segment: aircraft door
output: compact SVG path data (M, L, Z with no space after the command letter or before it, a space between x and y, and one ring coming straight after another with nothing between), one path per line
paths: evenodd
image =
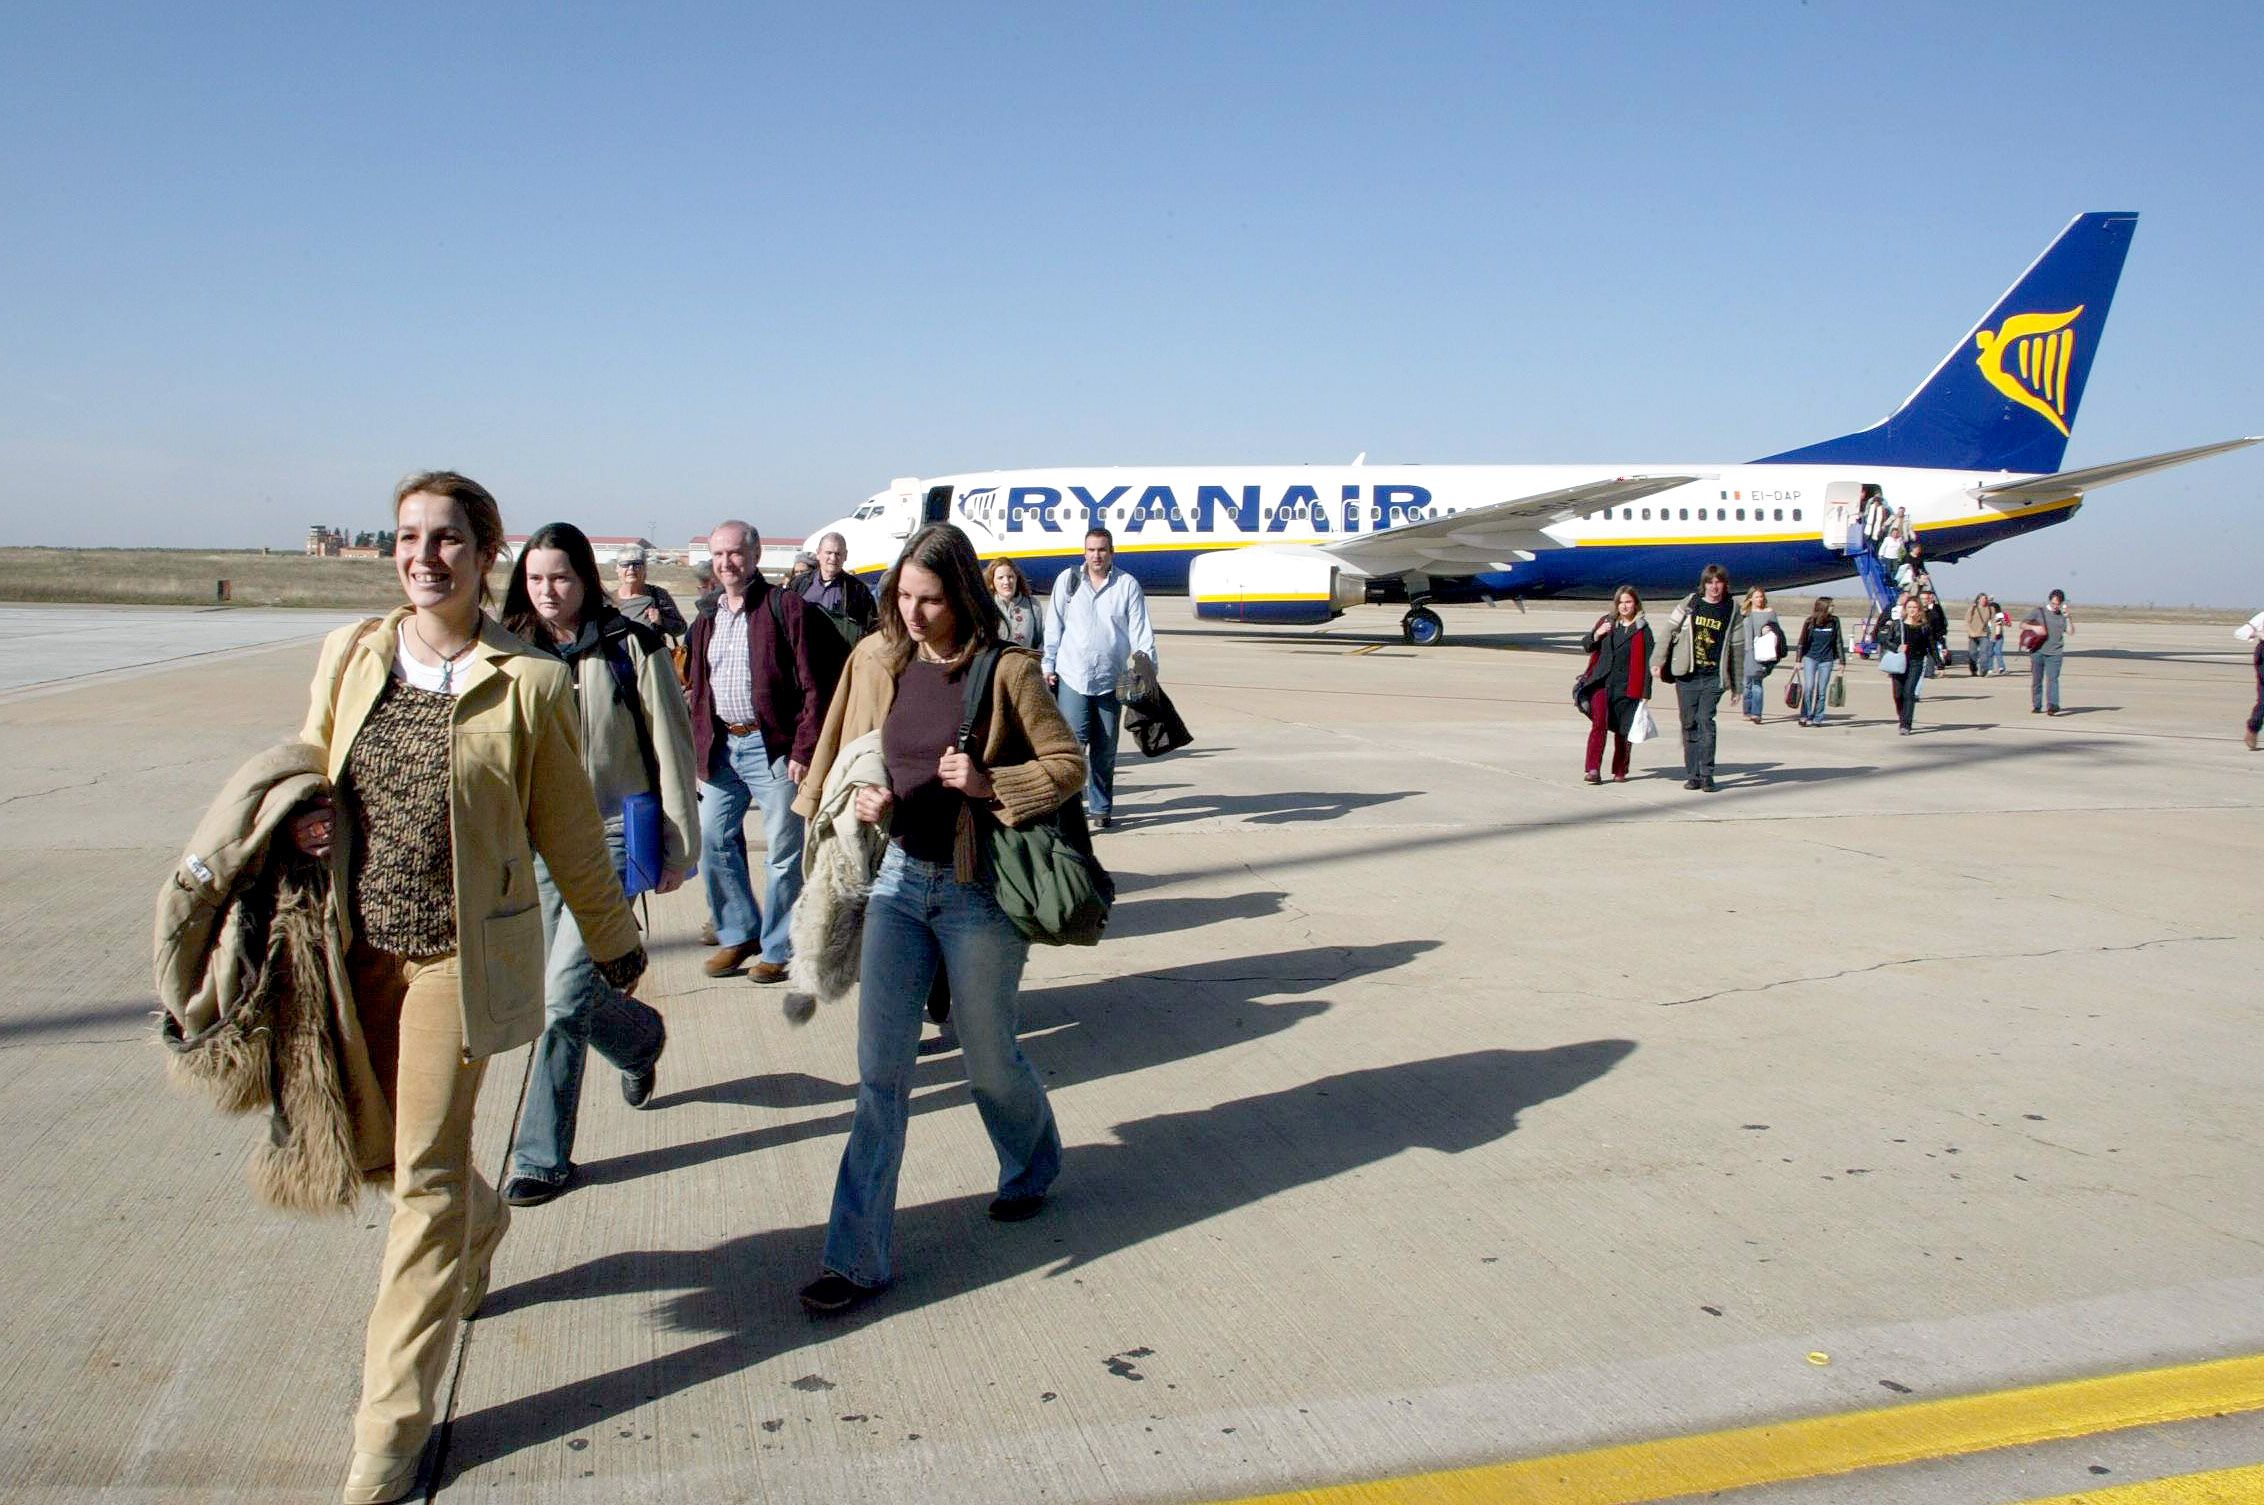
M1863 494L1867 488L1859 482L1833 482L1826 485L1821 535L1828 547L1843 553L1854 551L1861 537Z
M922 511L922 525L949 522L953 487L948 485L937 485L927 490Z

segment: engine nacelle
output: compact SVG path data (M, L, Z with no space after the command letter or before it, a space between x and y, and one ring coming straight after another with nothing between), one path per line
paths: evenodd
M1367 577L1323 550L1293 545L1249 547L1203 553L1190 561L1188 590L1198 619L1291 625L1321 625L1341 615L1347 607L1364 603Z

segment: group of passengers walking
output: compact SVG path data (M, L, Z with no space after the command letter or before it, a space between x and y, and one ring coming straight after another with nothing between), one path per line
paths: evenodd
M1845 703L1843 673L1852 642L1830 596L1818 597L1791 641L1763 588L1755 587L1733 603L1726 569L1707 565L1696 589L1672 610L1663 642L1655 635L1633 585L1618 586L1609 609L1579 640L1588 662L1575 684L1575 704L1590 724L1582 780L1600 784L1607 741L1612 744L1611 779L1622 783L1628 778L1632 744L1656 733L1648 704L1652 679L1675 685L1686 790L1714 792L1719 703L1732 685L1739 686L1744 717L1756 726L1766 721L1766 680L1778 666L1789 664L1795 677L1784 694L1801 727L1822 726L1828 710ZM1910 736L1925 681L1951 664L1947 614L1924 576L1874 628L1878 664L1888 675L1899 734ZM2023 647L2030 653L2034 712L2059 715L2059 679L2069 621L2064 592L2057 590L2024 620ZM2002 673L2002 633L2010 618L1989 596L1979 595L1967 613L1969 674ZM2264 725L2264 636L2259 637L2259 715L2247 732L2250 746ZM1893 538L1893 522L1874 518ZM2264 635L2264 614L2251 627Z
M536 530L515 560L499 621L485 610L505 532L494 497L460 473L410 476L394 494L401 608L331 634L321 651L302 734L306 797L254 833L326 887L334 1015L330 1085L353 1180L390 1181L394 1207L365 1352L344 1500L375 1505L413 1493L458 1324L478 1309L512 1209L545 1203L571 1186L580 1088L591 1047L616 1069L629 1106L649 1107L668 1036L662 1015L633 994L647 964L629 891L669 892L702 873L715 935L705 971L774 983L787 977L806 826L832 783L883 852L853 940L858 967L857 1100L817 1275L799 1294L812 1313L840 1312L891 1280L893 1219L921 1013L943 973L966 1072L999 1163L991 1217L1010 1222L1036 1214L1061 1166L1062 1143L1043 1084L1017 1044L1016 997L1029 943L996 901L984 832L1043 819L1081 790L1102 827L1111 823L1118 676L1155 642L1137 582L1113 566L1113 538L1097 528L1041 607L1012 563L982 569L965 534L941 523L914 533L873 597L830 534L792 592L762 580L755 528L727 521L710 536L715 589L689 623L636 557L620 564L618 601L607 598L587 536L563 522ZM536 1052L500 1192L471 1159L472 1112L488 1058L532 1040ZM967 675L996 651L987 703L961 743ZM743 824L761 818L765 848L758 900ZM267 1081L277 1117L304 1085ZM225 1031L204 1025L175 1049L190 1054ZM212 875L192 850L177 884Z

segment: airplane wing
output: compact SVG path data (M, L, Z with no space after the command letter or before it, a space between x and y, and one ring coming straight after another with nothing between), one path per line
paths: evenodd
M1976 499L1992 507L2010 511L2039 502L2059 501L2092 489L2255 444L2264 441L2264 435L2221 442L2028 479L1984 485L1973 490Z
M1550 523L1568 521L1591 511L1641 499L1703 478L1695 475L1650 475L1613 478L1475 507L1444 517L1396 525L1318 545L1371 576L1419 571L1441 574L1466 573L1551 543L1539 530Z

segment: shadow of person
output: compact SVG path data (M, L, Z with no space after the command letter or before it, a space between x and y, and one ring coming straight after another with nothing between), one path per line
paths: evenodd
M1118 977L1027 990L1019 999L1019 1028L1026 1037L1025 1048L1049 1088L1062 1088L1193 1057L1278 1032L1331 1007L1327 1000L1264 1002L1288 994L1303 994L1404 965L1440 944L1432 939L1363 946L1322 947L1227 958ZM823 1117L768 1124L699 1141L660 1145L581 1164L579 1177L586 1187L630 1180L847 1131L852 1113L846 1109ZM711 1101L789 1107L853 1101L856 1088L798 1072L767 1074L673 1094L666 1102ZM969 1102L961 1061L956 1055L924 1058L914 1067L913 1117ZM515 1290L490 1297L499 1313L537 1298Z
M643 1405L825 1341L840 1332L1036 1272L1050 1278L1103 1263L1108 1257L1301 1187L1322 1183L1412 1150L1458 1156L1514 1133L1525 1110L1577 1090L1611 1071L1637 1047L1630 1039L1600 1039L1536 1050L1491 1049L1348 1072L1200 1109L1161 1114L1116 1125L1113 1142L1073 1147L1043 1217L1011 1228L989 1223L982 1213L989 1191L901 1209L896 1221L897 1286L853 1318L817 1323L800 1313L793 1289L817 1270L823 1224L749 1234L704 1251L622 1252L529 1283L589 1297L668 1293L655 1314L669 1330L713 1336L686 1349L609 1372L580 1378L454 1418L444 1443L443 1478L576 1434Z
M1280 913L1288 895L1278 890L1249 892L1217 897L1159 898L1116 903L1111 908L1107 935L1112 940L1135 936L1189 931L1228 920L1258 918Z
M1279 824L1332 821L1357 811L1412 797L1422 792L1408 790L1377 793L1302 791L1274 791L1248 796L1204 795L1184 796L1154 804L1140 804L1120 826L1131 825L1142 829L1186 821L1238 816L1253 824Z

